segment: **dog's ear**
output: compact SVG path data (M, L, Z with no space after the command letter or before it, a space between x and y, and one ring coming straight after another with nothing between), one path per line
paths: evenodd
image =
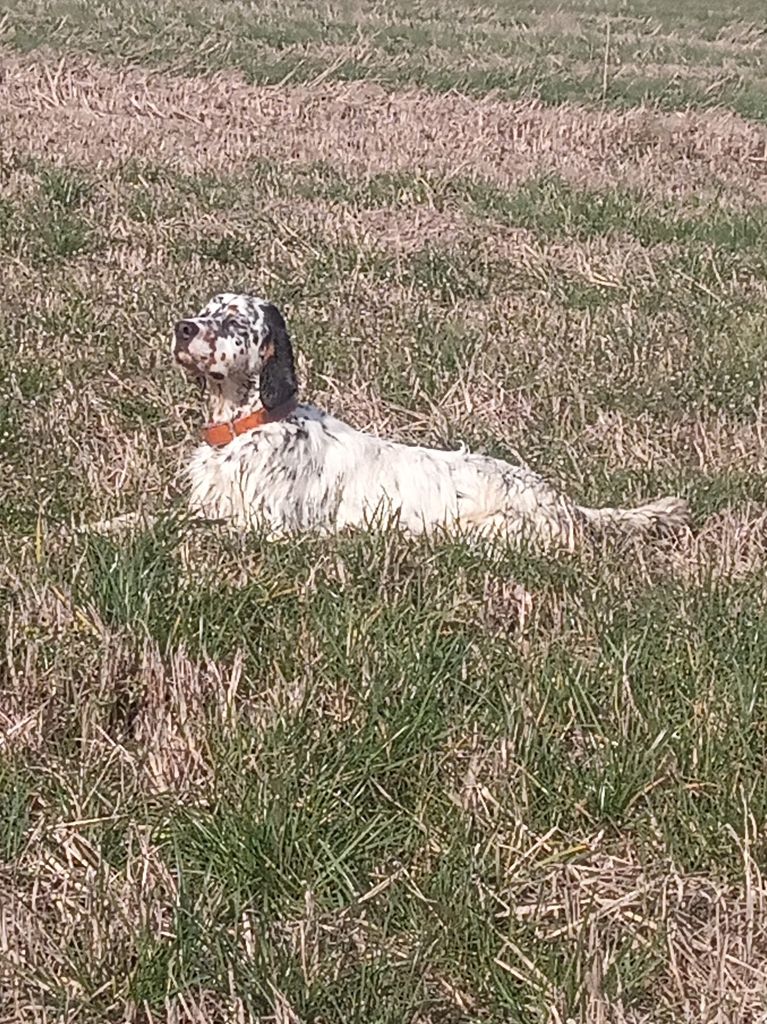
M276 408L295 396L298 386L295 372L292 346L284 318L278 308L272 304L266 304L261 308L265 333L259 347L261 359L261 367L259 383L260 398L264 407L269 410Z

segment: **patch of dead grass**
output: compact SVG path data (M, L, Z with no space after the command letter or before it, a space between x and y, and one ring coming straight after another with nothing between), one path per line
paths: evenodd
M670 114L639 108L623 112L591 110L568 105L550 108L531 102L502 102L490 96L477 100L455 94L434 95L414 90L389 92L371 82L278 88L250 86L233 73L193 79L135 69L114 69L84 58L60 60L37 53L33 58L4 53L0 64L5 85L0 101L6 144L38 156L106 168L142 153L154 163L189 171L243 169L255 158L283 161L329 161L338 170L359 175L408 170L475 176L510 188L534 174L554 173L573 183L594 186L621 184L640 187L661 198L716 190L722 201L747 189L751 198L767 198L767 129L726 111L692 111Z
M507 913L533 922L540 939L548 943L557 939L604 951L580 982L587 996L584 1020L623 1023L665 1019L708 1020L709 1008L715 1006L718 1019L742 1023L758 1020L767 986L767 934L764 924L767 913L767 889L748 841L744 846L745 889L719 884L707 877L681 874L670 865L649 871L630 857L621 858L590 852L568 864L556 865L511 900ZM627 967L632 955L638 962L643 955L665 961L663 976L655 978L653 1002L637 1003L630 990ZM521 951L511 949L508 958L524 972L525 968ZM610 976L617 992L612 1000L604 1000L604 987Z

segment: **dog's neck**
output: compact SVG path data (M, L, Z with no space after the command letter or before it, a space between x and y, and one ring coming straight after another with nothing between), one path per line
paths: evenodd
M208 423L214 423L231 422L239 418L262 408L262 404L257 380L243 380L233 381L227 380L220 382L210 381L208 385L207 403L208 407Z

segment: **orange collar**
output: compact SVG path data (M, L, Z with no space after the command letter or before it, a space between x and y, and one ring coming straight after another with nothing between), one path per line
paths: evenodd
M297 408L297 402L295 398L291 398L286 402L270 410L263 408L234 420L230 422L210 424L203 428L201 435L202 440L213 447L224 447L238 436L248 431L266 424L284 419Z

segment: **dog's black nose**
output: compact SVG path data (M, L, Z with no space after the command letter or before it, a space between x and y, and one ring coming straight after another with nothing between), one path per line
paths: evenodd
M187 320L182 320L176 323L174 331L176 342L176 348L186 348L199 331L199 327L195 322Z

